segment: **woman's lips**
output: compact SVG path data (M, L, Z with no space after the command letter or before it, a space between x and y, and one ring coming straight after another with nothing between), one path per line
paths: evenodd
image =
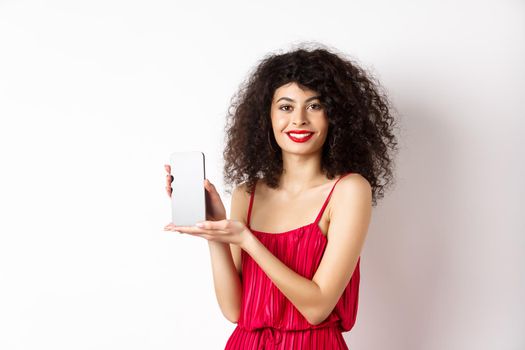
M295 142L302 143L307 141L312 137L313 133L304 134L294 134L297 136L293 136L292 133L287 133L288 137L293 141ZM306 136L302 136L303 135L308 135ZM300 136L298 135L302 135Z

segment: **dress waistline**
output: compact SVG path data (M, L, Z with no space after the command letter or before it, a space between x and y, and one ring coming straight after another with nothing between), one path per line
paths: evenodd
M264 349L265 345L274 346L278 345L282 340L282 333L287 332L299 332L334 329L340 332L339 324L335 323L331 323L329 324L325 324L319 327L312 327L301 329L286 329L278 328L271 326L265 326L252 329L248 329L241 325L236 326L247 332L261 332L261 340L258 350Z

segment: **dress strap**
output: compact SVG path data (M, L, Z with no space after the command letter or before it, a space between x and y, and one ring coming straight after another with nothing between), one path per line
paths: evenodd
M250 222L251 212L253 204L254 196L255 192L256 182L255 182L253 190L250 196L250 200L248 209L247 220L246 218L247 225L245 226L250 227Z
M352 174L350 173L346 173L348 174L341 175L336 181L332 187L332 188L323 205L315 221L315 224L317 224L322 216L323 213L328 203L332 193L335 187L339 181L340 180L347 175Z

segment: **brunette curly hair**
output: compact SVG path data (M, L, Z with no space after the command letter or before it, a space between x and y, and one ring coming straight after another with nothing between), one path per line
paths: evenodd
M248 194L253 191L256 181L261 178L270 188L277 188L283 169L281 150L273 134L270 113L271 105L275 89L293 81L303 88L311 89L320 95L320 102L324 106L329 124L327 137L323 146L321 166L328 179L332 179L336 176L350 172L359 173L368 180L372 188L372 205L376 207L377 199L384 197L384 189L393 182L393 164L392 154L397 150L397 140L392 129L397 126L392 113L394 109L379 83L371 74L344 54L320 44L309 47L302 44L289 52L268 54L256 66L231 99L225 129L225 141L223 173L226 185L236 185L246 182ZM231 193L231 187L225 191Z

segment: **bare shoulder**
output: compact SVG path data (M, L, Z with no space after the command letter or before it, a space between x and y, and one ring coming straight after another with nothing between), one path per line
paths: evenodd
M329 210L331 218L331 214L335 208L348 208L348 206L371 206L372 198L372 187L369 181L365 177L358 173L352 173L342 178L335 187L330 202L330 208Z
M336 187L342 188L345 190L339 190L339 192L352 191L364 192L366 193L371 192L372 188L370 183L365 177L358 173L349 174L341 179Z
M249 195L247 191L247 185L246 183L242 183L234 187L233 193L235 193L247 196Z
M231 202L231 216L230 214L231 219L238 220L246 224L246 218L248 203L250 195L247 191L246 182L241 184L237 185L234 189L232 193Z

